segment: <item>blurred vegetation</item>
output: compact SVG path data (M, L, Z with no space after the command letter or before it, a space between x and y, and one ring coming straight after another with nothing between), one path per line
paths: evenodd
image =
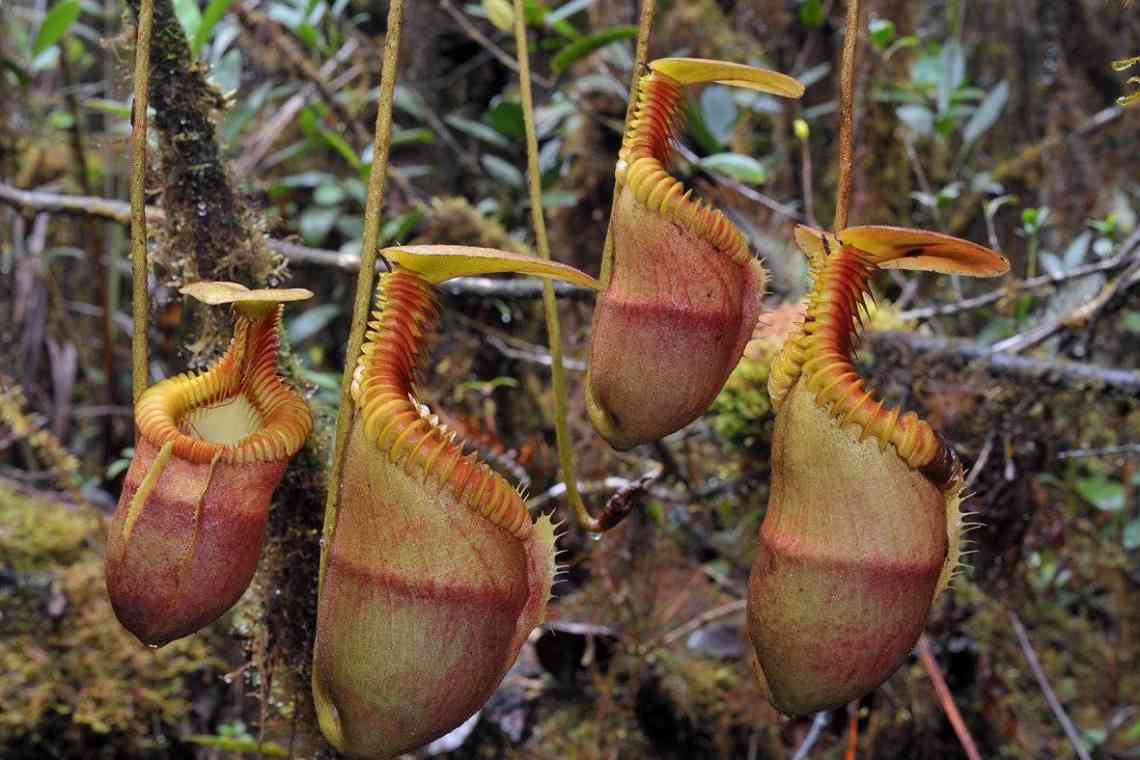
M383 0L157 0L163 26L152 106L152 376L166 377L214 358L229 338L204 310L183 303L176 288L199 275L311 288L317 298L285 317L292 350L282 365L317 411L319 434L292 466L272 508L269 544L253 588L237 610L204 632L151 653L118 628L101 583L102 532L131 453L126 187L133 1L15 0L0 13L0 438L0 749L4 757L221 757L239 753L331 757L312 723L307 686L324 473L349 327L387 6ZM895 273L875 283L879 302L859 364L889 400L920 412L953 441L968 468L976 521L969 569L934 611L926 633L966 722L986 757L1076 757L1010 622L1015 613L1085 749L1098 759L1140 757L1140 146L1136 111L1115 104L1131 87L1110 62L1140 54L1140 7L1098 0L1004 2L866 0L869 18L859 71L856 186L851 220L935 229L1001 247L1014 264L1005 284ZM842 757L848 716L782 721L760 701L742 636L744 587L768 491L768 365L806 287L806 267L789 236L794 222L828 223L835 203L837 74L844 4L813 0L673 0L660 6L651 53L743 60L791 73L809 86L801 103L711 85L691 94L676 174L739 224L772 273L765 314L743 361L706 417L655 446L617 454L586 423L580 372L571 372L571 425L586 491L597 500L660 460L667 471L629 521L597 543L568 525L551 616L454 757L793 757L810 737L810 757ZM461 243L527 250L530 240L523 133L508 2L441 0L408 8L382 242ZM636 4L622 0L528 0L545 208L555 257L595 274L599 266L631 66ZM423 401L547 510L558 504L546 338L535 290L460 285L450 290L434 365L422 380ZM858 705L859 755L942 759L962 752L917 659ZM591 304L579 293L561 303L571 368L583 367Z

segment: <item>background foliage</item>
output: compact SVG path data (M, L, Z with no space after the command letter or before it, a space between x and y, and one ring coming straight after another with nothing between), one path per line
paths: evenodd
M851 221L932 228L999 246L1015 264L1004 285L915 276L884 278L864 367L888 398L922 413L954 442L968 467L978 521L971 568L935 609L926 635L984 757L1076 757L1026 658L1033 650L1084 751L1103 758L1140 757L1140 270L1138 114L1114 103L1130 87L1109 62L1140 53L1140 9L1102 0L979 2L868 0L869 24L859 71L856 189ZM131 1L15 0L0 13L0 610L0 748L4 757L216 757L257 748L267 755L327 755L311 725L306 687L325 438L300 456L276 500L269 551L247 600L207 632L152 654L119 630L101 593L102 523L115 502L131 449L126 186L132 28ZM847 716L781 722L757 697L741 637L743 588L767 494L767 365L806 286L804 263L789 242L793 222L829 223L835 196L837 66L843 4L822 0L673 0L660 8L651 53L741 60L791 73L810 87L799 104L714 86L692 93L676 173L732 216L773 271L768 312L742 364L707 417L657 445L617 455L588 428L580 385L591 305L580 293L562 303L571 374L571 416L586 493L599 500L657 460L667 471L632 519L597 543L569 528L553 614L458 750L460 757L841 757ZM335 411L362 221L386 4L380 0L159 0L157 96L152 98L152 376L163 378L216 356L229 336L175 294L180 283L205 276L309 286L318 298L288 315L289 375L308 392L327 435ZM523 134L508 3L437 1L409 8L383 242L455 242L525 250L530 242ZM544 197L555 258L597 272L631 67L636 4L622 0L529 1ZM514 282L455 285L422 395L434 410L547 510L559 504L547 354L536 287ZM962 752L917 659L858 706L860 756L951 757Z

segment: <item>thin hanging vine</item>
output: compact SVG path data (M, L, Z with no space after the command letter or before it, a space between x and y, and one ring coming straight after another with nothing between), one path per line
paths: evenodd
M383 55L380 92L373 144L373 158L365 205L360 268L357 281L350 333L343 374L332 464L328 485L319 574L319 582L323 583L328 551L336 526L340 495L340 484L349 434L353 420L354 406L351 395L351 386L356 357L360 354L374 285L381 217L387 176L392 128L392 116L399 50L404 17L404 0L391 0L387 20L387 30Z
M860 0L850 0L847 7L846 26L841 61L840 99L839 106L839 173L834 228L837 232L847 227L853 187L854 152L855 69L857 64L858 38L860 30Z
M551 358L552 381L555 398L555 427L559 459L568 499L581 526L590 532L601 532L613 527L628 513L632 505L632 494L660 476L660 468L642 477L610 499L602 513L596 517L590 513L578 489L575 465L567 421L567 393L560 323L553 283L546 279L543 284L543 299ZM536 245L539 255L545 260L551 259L541 200L541 181L525 17L523 0L514 0L514 28L527 149L528 187ZM637 82L647 60L650 34L655 11L655 0L644 0L641 10L633 75L625 123L626 128L635 109ZM609 267L610 231L607 227L601 279L605 282Z
M148 102L150 71L150 47L153 23L153 0L141 0L138 15L136 42L131 143L130 203L131 209L132 303L133 334L132 339L132 399L136 402L148 385L148 368L149 364L147 338L149 299L147 280L147 233L145 207L145 194Z

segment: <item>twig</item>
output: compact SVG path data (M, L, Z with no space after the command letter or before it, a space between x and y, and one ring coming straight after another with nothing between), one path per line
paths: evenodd
M550 353L538 346L528 349L513 348L504 340L498 336L490 335L487 338L488 343L498 350L502 355L515 360L524 361L552 368L554 360ZM581 360L567 358L563 356L561 360L564 369L579 372L585 372L587 367L586 362Z
M702 168L701 170L713 178L718 186L723 186L751 201L762 205L772 211L793 221L810 221L794 207L780 202L744 184L722 174ZM699 163L699 157L690 149L682 143L677 143L673 146L676 154L685 160L695 165Z
M821 711L814 716L813 720L808 732L803 741L792 756L791 760L806 760L823 732L830 722L830 711Z
M1077 731L1051 687L1045 674L1041 667L1025 628L1016 612L1010 610L1010 619L1025 658L1043 693L1050 708L1062 727L1076 754L1080 760L1092 760Z
M909 133L905 133L903 139L903 143L910 165L913 170L920 189L928 197L934 199L936 196L926 174ZM941 230L943 223L938 205L934 203L929 207L936 226Z
M661 640L663 644L670 645L701 628L716 620L734 615L745 611L747 604L747 599L739 599L718 606L705 611L693 618L671 630L663 636Z
M243 152L231 165L235 176L242 177L261 161L284 130L318 91L315 84L309 83L288 99L258 131L243 141ZM321 68L318 73L323 80L330 77L339 65L349 58L359 45L355 39L349 39ZM332 84L335 90L355 77L354 73L348 80L342 83L340 77Z
M589 495L620 492L624 489L628 489L635 485L638 481L616 476L609 476L603 479L591 481L579 480L577 484L578 489L581 493ZM532 511L540 510L548 504L565 496L567 491L566 482L559 482L551 486L541 493L530 498L527 503L528 508ZM682 494L661 486L653 486L648 489L648 493L653 497L664 501L679 504L685 503L689 500Z
M0 182L0 202L24 209L86 214L128 224L131 220L129 203L98 197L22 190ZM441 286L442 290L457 296L495 297L514 300L529 300L543 297L541 282L534 278L505 279L501 278L466 277L448 281ZM352 273L359 272L361 256L305 246L286 240L266 237L266 245L289 260L291 264L328 267ZM560 282L554 284L556 294L560 297L591 301L595 291ZM166 217L165 212L157 206L148 206L145 212L149 223L162 223Z
M963 483L960 493L969 494L971 490L984 468L995 446L995 435L991 431L987 436L980 452Z
M900 312L899 317L904 320L927 319L938 316L946 316L987 306L997 302L1014 292L1041 289L1099 273L1112 271L1123 266L1128 258L1124 253L1110 259L1076 268L1063 273L1051 273L1025 280L1012 282L1002 289L952 303L917 308Z
M100 254L101 239L99 227L91 216L84 220L84 243L94 278L96 296L106 315L100 325L103 371L105 376L104 389L107 404L116 406L119 402L118 386L114 355L114 329L111 317L111 298L110 283L104 258ZM72 115L72 123L70 131L75 162L75 171L81 191L87 195L92 194L83 123L83 117L78 97L73 88L74 80L66 41L60 48L59 63L65 86L65 100ZM102 430L103 445L102 462L108 463L112 454L114 431L113 420L107 419L103 421Z
M839 173L834 228L838 232L847 226L853 185L854 163L854 125L855 75L860 27L860 0L848 0L846 26L842 51L839 108Z
M520 73L519 64L474 25L463 12L453 6L450 0L440 0L440 7L450 15L466 36L482 47L504 66L516 73ZM533 75L532 80L544 89L548 90L554 88L554 83L547 78L537 75Z
M856 760L858 744L858 708L859 702L856 700L847 704L848 723L847 742L844 756L844 760Z
M106 198L37 191L22 190L0 181L0 201L15 207L38 211L59 211L86 214L113 220L123 224L131 224L131 208L129 203ZM148 206L145 211L148 221L159 221L165 218L164 212L158 207Z
M992 172L993 181L1001 183L1023 174L1027 168L1041 160L1046 151L1064 144L1071 140L1087 136L1119 120L1126 110L1118 106L1112 106L1101 110L1089 118L1074 130L1050 136L1035 144L1025 148L1015 157L999 163ZM985 199L984 193L971 191L956 203L957 213L950 219L948 233L952 235L960 235L973 220L976 205Z
M975 363L989 373L1059 386L1100 388L1105 392L1131 397L1140 392L1140 372L1133 370L1109 368L1057 359L1053 360L1034 359L993 352L991 347L972 342L924 336L906 332L882 332L868 335L871 348L876 354L900 348L915 353L939 355L950 361Z
M1057 459L1062 460L1105 456L1128 455L1140 455L1140 443L1129 443L1117 445L1095 448L1073 449L1057 453Z
M350 131L357 146L362 146L368 143L370 137L366 128L350 114L331 89L322 70L318 70L301 49L295 40L274 21L258 11L248 7L239 2L233 9L242 25L251 33L255 34L259 28L268 29L274 49L282 54L292 68L313 86L341 123Z
M136 36L133 107L132 112L130 192L132 273L132 309L133 323L132 346L132 383L133 399L136 403L148 384L148 360L147 330L149 311L149 297L147 277L147 239L145 193L147 133L147 118L149 94L150 51L153 21L153 0L140 0Z
M440 289L453 295L483 298L498 298L512 300L530 300L542 297L543 285L540 279L525 277L509 279L482 277L463 277L441 284ZM593 290L563 282L555 282L554 288L557 297L583 301L591 301L596 294Z
M387 18L387 29L383 54L380 90L373 143L373 164L368 183L361 248L361 262L357 280L350 334L342 379L333 458L329 473L318 581L318 588L323 584L329 554L334 538L339 506L340 487L348 441L355 409L351 389L356 360L361 350L373 288L383 205L391 141L393 104L404 12L404 0L390 0Z
M920 659L931 680L940 704L954 730L966 756L971 760L981 760L981 756L973 739L947 686L932 652L927 635L921 634L916 648Z
M1058 317L994 344L993 351L1015 353L1036 346L1063 328L1083 325L1091 321L1119 294L1127 291L1133 286L1140 282L1140 258L1130 264L1126 270L1105 285L1093 299L1078 306Z

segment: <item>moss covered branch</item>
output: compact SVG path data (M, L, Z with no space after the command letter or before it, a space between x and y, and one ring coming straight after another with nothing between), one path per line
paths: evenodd
M213 116L224 105L221 94L207 80L207 68L195 60L182 28L175 15L171 0L154 0L154 32L150 53L151 68L149 94L159 135L161 170L164 180L162 204L166 212L166 243L156 251L156 260L169 267L178 283L204 279L234 280L263 287L280 274L282 260L270 252L256 230L244 203L233 189L223 164ZM137 17L141 0L127 0L128 5Z

